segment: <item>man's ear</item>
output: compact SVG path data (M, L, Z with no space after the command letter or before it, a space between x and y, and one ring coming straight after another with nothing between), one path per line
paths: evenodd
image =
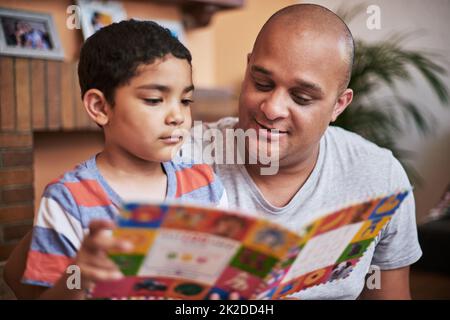
M108 110L110 107L105 97L101 91L97 89L89 89L84 95L83 99L83 103L86 110L91 119L95 121L98 125L103 126L107 124L109 120L109 114Z
M353 90L349 88L347 88L338 98L334 106L331 122L335 122L338 117L346 108L352 101L353 97Z

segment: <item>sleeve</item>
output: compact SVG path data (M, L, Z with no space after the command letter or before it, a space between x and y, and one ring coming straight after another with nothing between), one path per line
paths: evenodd
M223 192L218 204L217 207L221 209L227 209L229 208L227 192L226 192L225 188L223 188Z
M32 237L30 249L28 253L25 271L21 282L28 284L50 287L60 278L67 268L72 262L81 244L83 236L83 230L79 212L74 200L68 189L61 183L56 183L47 187L41 200L40 206L35 217Z
M379 266L381 270L390 270L408 266L418 261L422 254L418 239L415 209L415 204L413 192L411 192L400 206L388 224L382 231L378 242L375 248L372 264ZM396 190L412 188L405 172L398 160L394 158L391 169L391 186L390 190Z

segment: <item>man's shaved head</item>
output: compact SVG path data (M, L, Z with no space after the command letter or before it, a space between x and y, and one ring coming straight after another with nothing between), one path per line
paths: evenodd
M338 48L339 56L342 56L343 66L342 75L339 86L342 91L347 87L351 77L354 55L354 42L352 34L348 27L340 17L328 9L319 5L311 4L296 4L284 8L272 15L262 28L256 39L254 46L253 51L257 48L260 41L266 33L270 33L276 28L280 28L295 35L299 35L303 33L311 32L315 33L320 37L328 37L330 42L335 41Z

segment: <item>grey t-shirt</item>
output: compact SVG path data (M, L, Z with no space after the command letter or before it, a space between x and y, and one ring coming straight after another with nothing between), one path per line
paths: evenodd
M308 179L285 207L275 207L266 200L242 164L213 164L214 170L221 180L228 194L229 207L236 207L244 210L249 214L257 215L282 225L294 231L300 231L301 227L324 214L329 213L348 204L366 200L372 196L384 195L390 192L411 187L405 171L389 150L381 148L357 135L341 128L329 126L321 140L318 160ZM417 237L414 196L410 193L388 224L375 239L348 277L301 291L290 296L301 299L356 299L360 294L365 284L365 277L371 265L377 266L382 270L394 269L410 265L418 260L422 254ZM214 128L223 131L234 127L237 122L237 118L225 118L215 123L203 124L202 129ZM193 157L192 152L202 152L205 142L193 139L182 147L183 156Z

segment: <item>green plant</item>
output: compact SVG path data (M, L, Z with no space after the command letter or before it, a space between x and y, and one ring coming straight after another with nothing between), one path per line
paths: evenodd
M427 112L427 105L419 105L414 101L403 96L397 87L399 82L412 82L415 70L422 76L424 82L428 84L443 105L448 106L449 98L449 92L441 77L446 76L446 70L437 61L442 58L429 52L405 49L403 45L407 36L394 35L384 41L373 43L369 43L359 39L355 39L355 56L351 80L349 86L354 92L354 98L351 104L340 116L334 124L359 134L380 146L390 149L403 165L411 180L418 185L421 181L420 175L408 161L414 154L412 151L406 150L397 145L396 141L403 130L401 123L405 118L409 125L415 127L423 136L432 132L432 119ZM348 10L338 10L338 14L347 22L357 14L363 6L359 6ZM389 96L382 98L375 95L376 91L383 87L388 90Z

